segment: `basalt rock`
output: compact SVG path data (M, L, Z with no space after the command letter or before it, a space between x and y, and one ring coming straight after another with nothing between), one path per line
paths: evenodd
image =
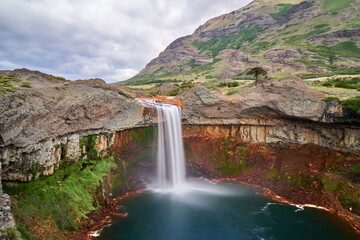
M11 212L11 203L9 195L5 194L2 190L1 175L2 170L1 165L1 161L0 164L0 239L3 231L9 228L14 228L15 230L15 222L13 218L13 216Z
M326 109L326 105L324 101L324 95L320 92L313 90L303 81L297 78L288 78L274 82L270 81L266 81L262 84L260 84L247 93L232 98L221 96L215 91L211 91L198 85L194 90L183 91L179 96L184 104L184 117L185 121L192 124L205 123L210 121L221 123L235 123L244 118L258 117L288 118L294 118L306 120L318 121L323 122L322 118Z

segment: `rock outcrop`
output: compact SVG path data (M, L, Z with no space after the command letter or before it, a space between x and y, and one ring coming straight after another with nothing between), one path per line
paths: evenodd
M202 86L198 86L193 90L186 90L180 93L179 98L184 102L184 120L191 124L205 123L210 120L214 123L232 123L236 124L241 118L251 118L255 117L262 118L289 118L316 121L323 122L323 116L326 109L326 105L324 101L324 95L320 92L311 89L302 79L294 78L286 78L279 81L270 81L262 83L254 88L252 87L245 93L231 97L221 96L215 91L211 91Z
M43 175L50 175L63 161L76 160L80 157L82 151L79 147L80 142L87 136L101 133L107 142L111 143L112 135L106 135L117 131L146 125L142 114L143 108L134 99L126 96L139 96L136 93L115 85L107 85L102 79L94 79L74 82L56 78L50 75L24 69L0 72L2 76L11 75L20 80L20 82L13 81L13 85L17 88L16 92L6 93L6 97L1 97L0 116L0 161L3 165L3 179L12 180L28 181ZM20 83L25 81L30 84L30 88L21 87Z
M10 198L8 194L3 193L2 189L1 176L2 170L1 165L2 165L0 161L0 237L2 236L2 232L7 229L10 228L16 229L15 228L15 222L13 218L13 216L11 212L11 203Z

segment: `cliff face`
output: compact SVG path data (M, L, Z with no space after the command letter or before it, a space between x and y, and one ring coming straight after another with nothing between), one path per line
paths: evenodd
M155 131L144 126L152 126L157 122L153 109L145 109L133 99L138 94L117 86L107 85L101 80L92 80L71 82L40 73L27 70L1 71L0 75L13 79L14 91L5 92L4 96L0 96L0 141L0 177L6 181L32 181L40 176L53 174L60 166L66 166L81 159L92 158L114 155L125 172L135 163L141 163L145 169L153 156ZM178 96L182 100L184 131L184 140L193 151L188 157L188 163L207 169L211 172L217 172L218 165L209 165L211 161L220 164L223 156L233 156L238 151L240 158L231 158L233 162L224 170L226 176L232 176L233 170L239 172L243 167L241 160L243 145L261 150L264 145L266 149L270 146L300 146L313 143L320 149L326 149L333 158L335 151L352 154L359 154L360 144L359 116L351 114L336 102L325 103L323 93L311 89L299 78L287 78L278 81L264 82L242 88L242 92L229 96L223 96L216 92L197 85L192 89L182 89ZM4 222L3 226L13 226L9 205L8 196L2 192L0 187L1 203L5 205L0 207L0 221ZM133 177L121 180L128 181L128 190L133 186L140 186L139 182L148 180L148 176L142 172ZM219 148L227 138L240 146L239 150L228 149L226 154ZM271 159L272 153L269 149L269 155L262 155L261 161L254 157L253 165ZM216 155L199 156L201 147L205 148ZM28 82L31 88L20 87L23 82ZM192 153L200 162L190 161ZM263 173L256 179L264 178ZM128 151L133 145L135 150ZM148 172L153 171L150 165ZM309 164L308 171L313 168ZM268 166L269 171L274 167ZM332 160L329 165L335 164ZM310 155L317 151L311 151Z
M261 66L268 70L270 76L278 78L298 74L311 73L340 72L344 73L352 71L358 67L360 50L359 45L360 37L359 32L360 26L357 20L360 15L359 3L355 0L350 0L342 3L333 1L318 0L314 1L274 0L256 0L247 6L224 15L211 19L201 26L191 35L180 38L171 43L159 56L151 61L139 74L128 81L129 84L138 84L145 83L154 79L171 80L175 79L179 80L197 80L208 81L220 79L237 79L245 76L246 70L252 67Z
M331 125L333 126L319 124L308 122L294 121L274 119L244 119L241 124L235 125L187 125L184 130L184 135L191 137L192 136L199 136L203 135L206 138L218 137L225 138L229 136L240 141L248 143L287 144L301 145L308 144L313 144L337 151L346 152L354 154L360 154L360 129L343 126Z

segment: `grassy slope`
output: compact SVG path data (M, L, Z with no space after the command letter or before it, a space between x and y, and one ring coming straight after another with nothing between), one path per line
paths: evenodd
M307 39L312 36L323 33L345 29L349 29L360 28L360 20L358 12L350 14L349 18L341 24L338 24L340 18L343 11L351 10L354 0L336 1L338 0L317 0L323 2L322 14L306 22L305 18L303 24L296 25L278 33L278 29L271 28L265 29L255 25L248 27L242 27L244 21L239 24L239 30L238 34L231 36L221 36L213 38L207 41L196 40L189 42L201 52L213 56L216 60L219 52L225 49L239 49L243 52L248 53L254 56L254 60L258 61L260 65L270 61L263 59L262 54L266 51L275 47L279 47L287 49L296 49L301 48L315 54L312 56L302 56L297 59L293 59L294 61L304 65L306 67L316 65L327 69L328 73L333 72L335 74L355 74L360 73L360 68L356 69L341 68L339 64L346 62L348 58L357 58L360 54L360 41L347 39L330 47L320 43L311 45ZM156 67L144 75L139 75L129 81L136 84L142 84L151 82L197 80L206 81L219 79L220 67L224 69L227 63L224 61L212 63L202 66L194 66L191 62L184 64L192 67L192 70L181 72L176 74L172 74L165 70L163 66ZM267 7L259 9L276 19L287 13L292 6L300 2L299 0L263 0L263 4ZM270 75L274 77L280 78L294 73L280 69ZM212 25L206 30L220 28L228 23L228 18L222 21L217 21ZM245 43L249 44L246 46L241 46ZM317 77L322 75L310 76Z
M77 229L81 220L86 218L86 214L100 206L97 201L96 194L97 189L105 176L108 176L111 168L117 168L112 157L96 160L83 160L56 171L52 176L44 176L37 180L26 183L21 183L15 186L10 186L4 185L4 191L12 196L13 211L17 224L17 228L21 231L23 239L33 239L43 237L50 239L60 239L66 231L72 231ZM41 236L37 235L41 232Z

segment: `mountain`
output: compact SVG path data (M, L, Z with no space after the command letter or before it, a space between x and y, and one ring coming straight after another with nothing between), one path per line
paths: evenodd
M296 75L304 77L319 76L329 76L335 74L343 74L360 73L360 0L315 0L311 1L291 0L256 0L245 7L227 14L214 18L197 28L193 34L176 39L156 58L146 65L144 69L134 77L125 82L132 85L155 82L187 80L206 81L225 79L241 79L245 77L247 69L257 66L267 69L271 77L280 78L292 75Z

